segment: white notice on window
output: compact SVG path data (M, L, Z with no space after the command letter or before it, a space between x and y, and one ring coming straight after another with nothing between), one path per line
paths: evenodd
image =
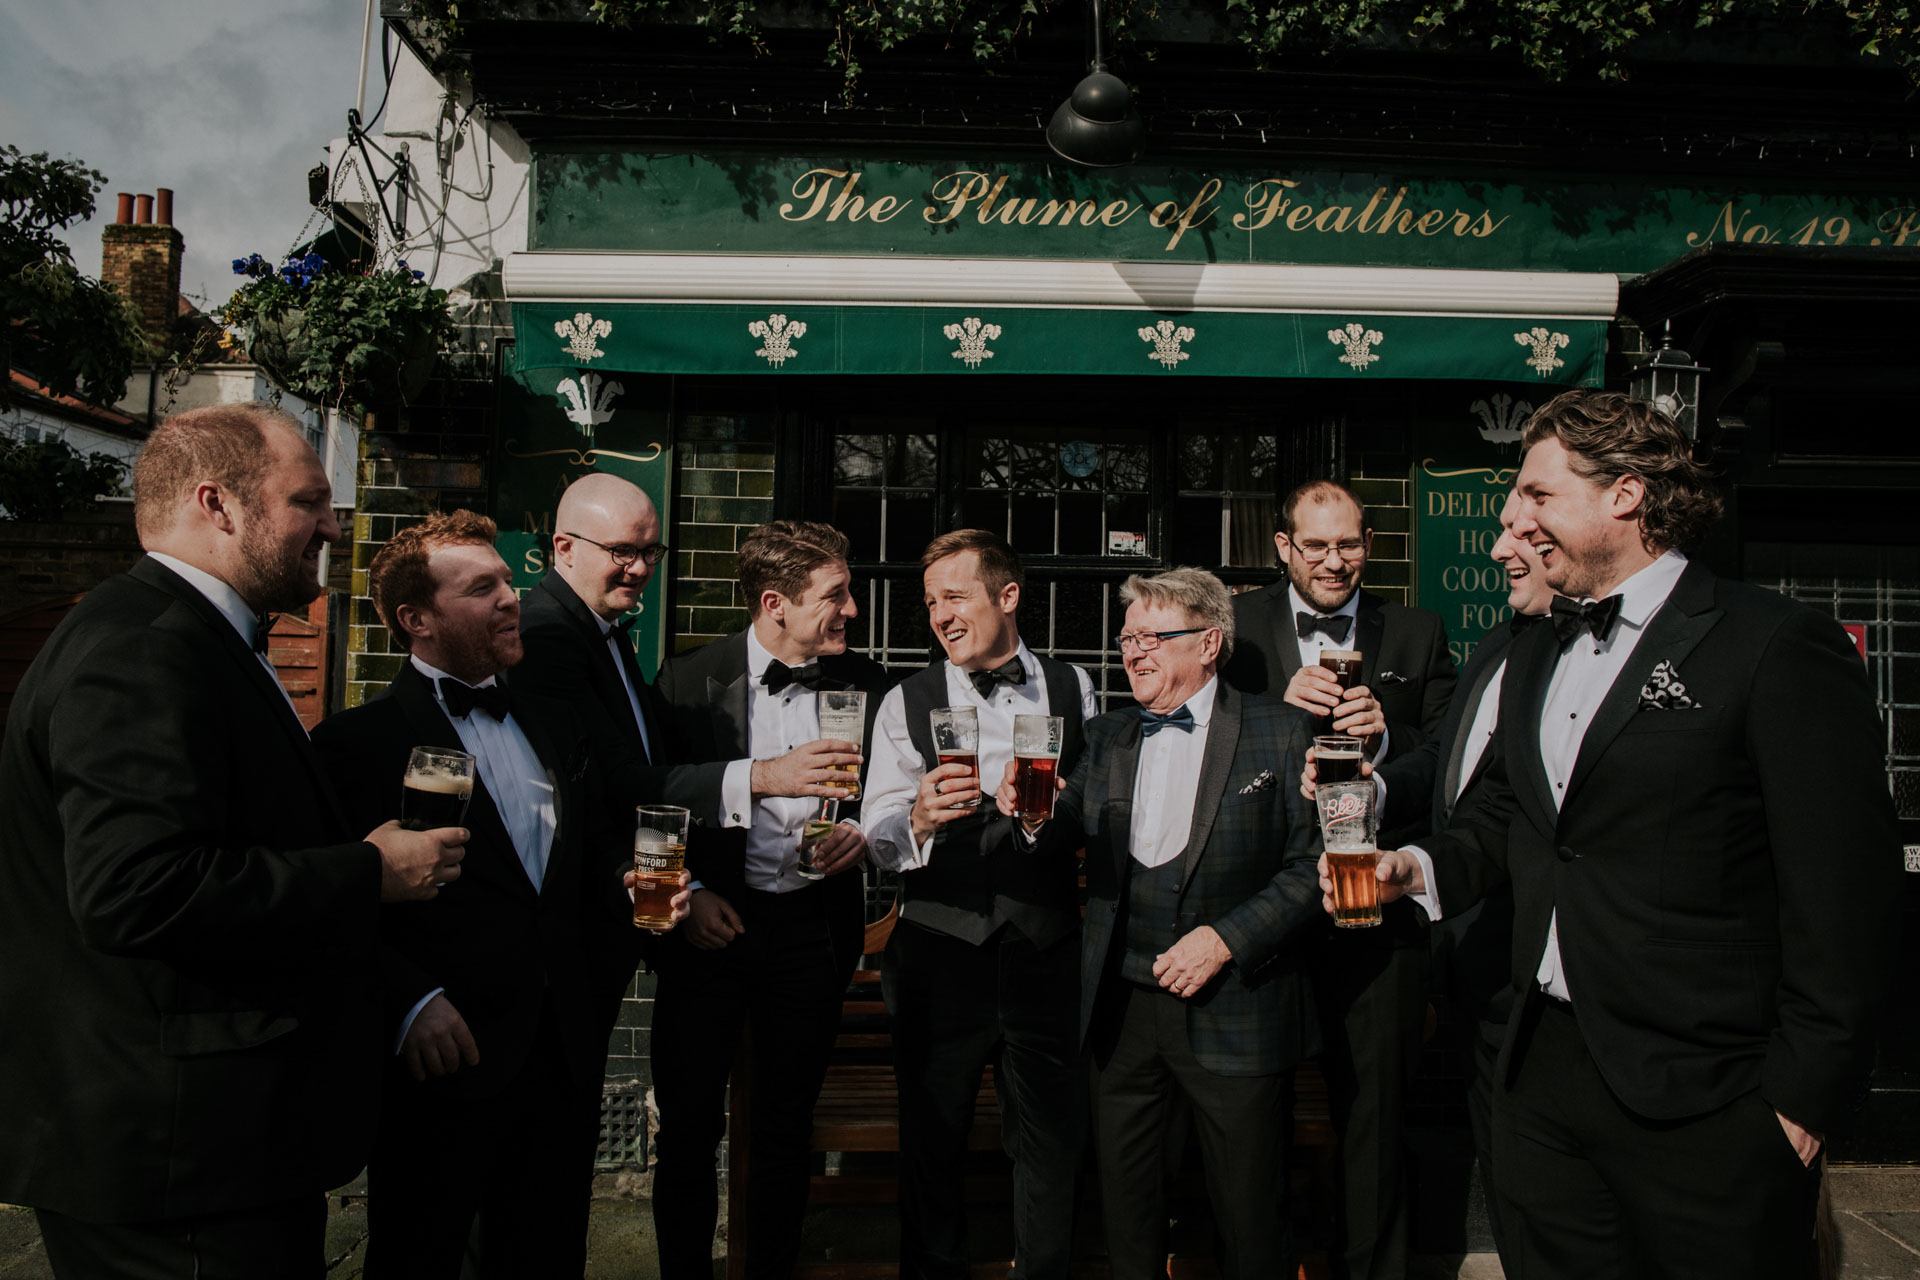
M1119 531L1109 531L1108 554L1113 555L1146 556L1146 538L1144 533L1134 533Z

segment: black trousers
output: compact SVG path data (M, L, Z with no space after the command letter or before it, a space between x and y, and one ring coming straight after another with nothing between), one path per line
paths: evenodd
M1669 1276L1675 1280L1807 1280L1813 1273L1813 1236L1819 1173L1802 1165L1768 1104L1754 1091L1708 1114L1677 1120L1652 1120L1628 1110L1609 1090L1590 1056L1572 1007L1535 996L1520 1012L1517 1070L1507 1088L1496 1095L1494 1125L1496 1184L1508 1246L1503 1259L1509 1280L1639 1280Z
M965 1145L985 1064L992 1062L1003 1115L1004 1145L1013 1162L1013 1216L1016 1270L1023 1280L1062 1280L1067 1275L1085 1102L1078 1047L1080 937L1076 930L1042 951L1009 926L978 946L902 920L895 926L887 949L884 986L892 1030L901 1127L901 1267L904 1277L963 1278L969 1273L964 1188Z
M717 1220L716 1152L726 1128L726 1088L740 1033L750 1031L753 1081L745 1212L746 1272L749 1277L786 1277L796 1261L807 1203L813 1113L837 1030L850 963L837 958L830 926L829 897L823 883L783 895L749 891L732 901L746 928L728 947L711 952L694 949L678 931L663 937L655 955L658 982L650 1042L655 1093L660 1115L653 1206L663 1280L711 1280L713 1239Z
M1327 929L1310 950L1310 970L1322 1024L1324 1072L1332 1122L1338 1138L1334 1244L1328 1256L1334 1280L1402 1280L1407 1272L1410 1228L1404 1136L1405 1103L1409 1082L1418 1062L1426 1002L1428 951L1424 918L1412 903L1388 904L1381 927L1355 930Z
M1188 1045L1186 1002L1161 990L1108 979L1119 985L1101 1005L1091 1036L1094 1050L1091 1071L1094 1144L1113 1280L1144 1280L1167 1275L1166 1125L1176 1096L1188 1102L1201 1151L1209 1202L1221 1242L1221 1280L1268 1280L1293 1273L1286 1212L1286 1148L1291 1131L1293 1072L1256 1076L1224 1076L1200 1066Z
M326 1196L319 1190L293 1199L237 1211L141 1223L96 1224L44 1209L36 1211L36 1219L51 1270L58 1280L254 1280L268 1276L293 1280L315 1280L324 1275Z
M479 1219L477 1274L487 1280L533 1280L579 1276L584 1272L594 1158L600 1130L601 1081L568 1072L550 1005L527 1060L506 1089L489 1098L462 1098L446 1087L456 1076L416 1083L402 1064L392 1068L383 1097L382 1122L367 1172L369 1234L365 1273L369 1280L459 1280L477 1215Z
M1506 1037L1507 1021L1516 999L1511 983L1513 902L1510 884L1495 886L1482 901L1458 915L1446 917L1432 927L1432 954L1449 1002L1454 1046L1467 1068L1467 1100L1474 1151L1496 1246L1504 1253L1504 1236L1494 1184L1494 1160L1492 1144L1492 1109L1498 1058Z

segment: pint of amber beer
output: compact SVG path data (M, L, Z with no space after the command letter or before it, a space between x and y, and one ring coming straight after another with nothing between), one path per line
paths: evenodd
M1367 927L1381 924L1381 908L1376 868L1378 860L1374 782L1369 780L1317 784L1315 798L1324 839L1337 927L1345 928Z
M666 932L672 928L671 899L678 890L678 880L683 869L690 815L686 808L673 806L638 806L634 848L634 866L636 881L633 893L633 921L636 927L655 932Z
M1015 716L1013 734L1015 769L1015 817L1031 823L1051 818L1057 789L1056 782L1064 735L1064 717L1032 714Z
M979 774L978 760L980 735L977 710L971 706L934 708L931 713L931 729L939 765L963 764L971 770L977 787ZM972 808L980 804L977 798L963 807Z

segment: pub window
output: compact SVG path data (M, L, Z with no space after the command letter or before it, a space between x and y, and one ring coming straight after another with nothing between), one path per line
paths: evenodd
M1179 431L1174 461L1178 490L1169 522L1172 563L1215 567L1229 584L1264 583L1274 575L1280 459L1278 434L1258 429L1183 426Z

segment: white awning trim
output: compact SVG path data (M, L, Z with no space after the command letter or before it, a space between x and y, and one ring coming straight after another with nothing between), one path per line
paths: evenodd
M1535 319L1610 320L1618 308L1619 281L1613 274L1257 264L1108 262L1040 259L820 257L530 251L508 255L502 270L508 301L623 303L746 303L776 306L810 303L877 306L949 305L1166 311L1274 312L1343 315L1511 316Z

